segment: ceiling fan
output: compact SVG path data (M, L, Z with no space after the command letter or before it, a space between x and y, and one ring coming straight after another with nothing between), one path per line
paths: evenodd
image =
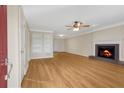
M69 25L65 27L69 27L67 30L79 31L80 29L86 27L90 27L90 25L85 24L79 21L74 21L74 23L73 24L69 26Z

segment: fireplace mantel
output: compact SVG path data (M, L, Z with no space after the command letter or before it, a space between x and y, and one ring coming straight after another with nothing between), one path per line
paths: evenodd
M92 43L93 43L92 46L92 53L89 55L95 56L95 45L98 44L119 44L119 60L122 61L124 61L124 48L123 50L124 45L124 41L122 40L117 40L119 39L115 40L93 40ZM123 62L123 63L124 63L124 62Z
M95 53L95 45L98 44L119 44L119 60L118 64L120 64L124 65L124 47L123 49L124 45L124 40L120 39L122 40L118 39L113 39L115 40L111 39L106 39L108 40L94 40L93 39L92 44L91 48L92 46L92 51L90 55L89 56L89 57L94 59L95 58L96 60ZM96 58L101 60L103 58Z

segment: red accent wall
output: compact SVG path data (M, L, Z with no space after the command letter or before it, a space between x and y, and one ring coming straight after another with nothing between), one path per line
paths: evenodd
M5 88L7 87L7 82L4 78L7 73L7 66L4 64L2 63L5 63L5 58L7 58L7 6L3 5L0 5L0 87Z

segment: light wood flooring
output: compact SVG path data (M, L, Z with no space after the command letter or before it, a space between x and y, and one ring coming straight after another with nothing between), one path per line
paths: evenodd
M99 88L103 88L107 87L109 88L114 87L118 88L119 87L124 87L124 66L119 65L101 61L90 59L86 57L75 55L67 53L55 53L54 58L46 59L41 59L31 60L29 66L27 73L24 78L22 82L22 87L25 88L86 88L84 87L92 88L94 87Z

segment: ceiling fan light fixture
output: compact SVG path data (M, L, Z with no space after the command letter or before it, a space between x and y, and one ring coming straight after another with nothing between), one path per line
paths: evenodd
M64 35L63 34L59 34L59 37L64 37Z
M73 21L75 22L71 25L65 26L70 28L66 30L78 31L82 28L86 28L90 27L90 25L82 23L83 22L77 21Z
M77 24L78 28L81 24L81 22L78 22Z
M79 28L73 28L73 31L79 31Z

